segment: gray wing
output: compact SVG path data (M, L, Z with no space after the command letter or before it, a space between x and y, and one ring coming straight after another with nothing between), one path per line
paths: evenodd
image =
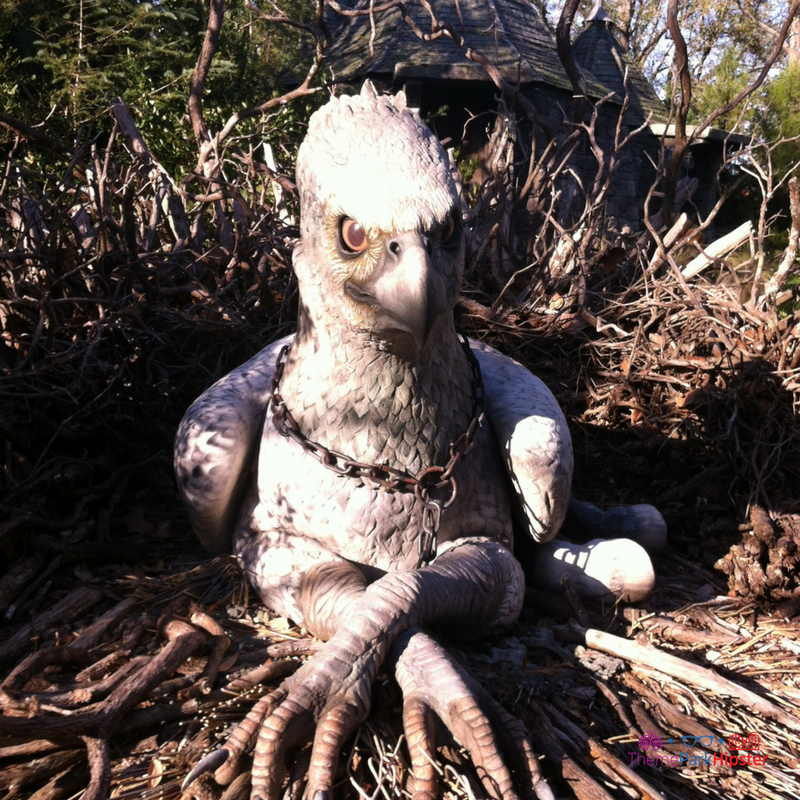
M174 462L178 485L195 531L202 544L212 552L230 552L232 534L244 495L251 481L255 465L257 446L267 408L276 359L281 347L291 342L293 336L288 336L266 347L250 360L221 379L200 396L188 409L178 429L174 449Z
M562 524L569 504L573 466L573 455L570 435L565 418L555 398L545 384L519 363L488 346L471 340L470 344L480 363L486 392L486 413L503 453L507 470L522 506L530 534L536 542L546 542L555 536Z

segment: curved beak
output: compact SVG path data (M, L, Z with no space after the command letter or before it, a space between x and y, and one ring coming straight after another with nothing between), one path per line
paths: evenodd
M406 332L412 336L418 348L422 350L435 323L446 310L447 303L445 278L437 270L432 258L433 248L430 239L423 233L410 231L388 238L385 243L383 254L372 277L365 284L346 283L345 290L356 300L370 305L377 311L377 322L382 330Z

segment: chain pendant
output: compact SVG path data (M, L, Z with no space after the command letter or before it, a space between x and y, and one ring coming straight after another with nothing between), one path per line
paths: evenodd
M422 506L422 528L418 541L418 568L431 562L436 556L437 537L443 511L455 501L458 489L453 473L457 465L473 448L476 432L482 425L484 417L485 394L479 362L470 347L466 334L457 326L457 335L471 368L473 404L472 418L466 430L450 445L450 459L444 467L434 466L425 468L415 475L386 465L365 464L307 438L288 409L280 392L280 382L282 378L289 346L285 345L279 353L271 386L270 402L275 429L283 436L293 440L328 469L343 477L359 478L367 485L376 485L383 491L413 492ZM449 489L450 495L444 503L431 498L431 491Z

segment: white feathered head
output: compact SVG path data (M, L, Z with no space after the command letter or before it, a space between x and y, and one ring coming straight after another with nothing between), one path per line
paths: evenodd
M296 249L295 262L303 300L316 325L345 324L390 343L399 341L405 350L412 341L418 352L424 348L431 332L456 303L463 272L463 236L458 195L445 150L413 109L407 108L404 95L378 96L370 83L366 83L360 95L333 98L313 115L298 155L297 178L301 203L301 245Z

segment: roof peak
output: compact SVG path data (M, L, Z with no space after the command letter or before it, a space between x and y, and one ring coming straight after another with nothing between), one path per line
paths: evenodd
M586 19L587 22L594 21L610 21L610 18L604 9L603 0L595 0L595 4Z

